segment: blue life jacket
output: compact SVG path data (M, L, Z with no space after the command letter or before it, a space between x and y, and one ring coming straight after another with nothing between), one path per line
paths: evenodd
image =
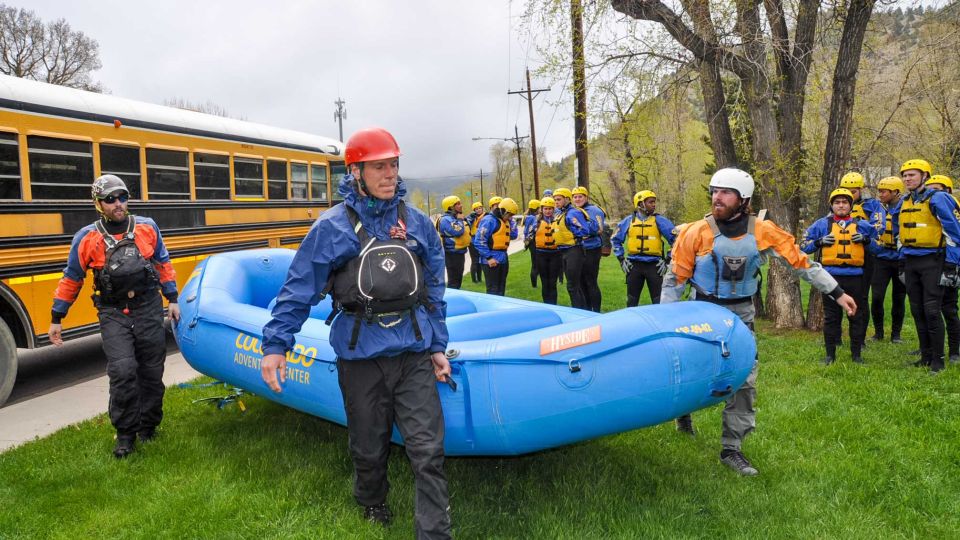
M746 234L736 239L724 236L720 231L713 216L708 216L706 220L714 236L713 250L705 255L697 256L691 284L696 290L699 296L713 297L722 300L734 300L750 298L755 294L758 288L762 259L755 234L756 216L750 216Z

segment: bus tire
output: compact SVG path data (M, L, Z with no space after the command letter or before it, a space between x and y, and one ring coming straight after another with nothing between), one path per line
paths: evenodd
M16 379L18 363L16 342L10 330L5 322L0 319L0 407L4 404L11 394Z

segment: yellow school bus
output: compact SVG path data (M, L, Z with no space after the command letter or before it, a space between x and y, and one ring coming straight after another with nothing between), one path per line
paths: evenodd
M47 346L53 294L65 266L72 237L80 228L98 219L89 191L93 180L103 173L121 177L130 190L130 213L153 218L159 226L182 287L197 261L215 252L264 247L296 247L320 213L331 205L340 178L345 174L341 143L335 139L0 75L0 364L0 405L8 398L16 377L17 349ZM87 335L98 331L96 313L89 299L92 279L88 275L79 298L63 323L65 339Z

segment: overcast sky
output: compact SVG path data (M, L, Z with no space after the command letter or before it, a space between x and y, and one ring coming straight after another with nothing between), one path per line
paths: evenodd
M156 103L178 97L197 103L214 102L246 120L338 138L333 112L338 94L346 101L345 139L358 128L379 124L394 133L402 149L401 175L427 177L468 174L490 167L489 147L494 141L472 141L471 137L512 137L515 122L522 136L530 133L526 101L506 91L525 88L524 67L538 68L536 53L528 46L529 36L521 34L519 16L526 3L503 0L422 0L180 1L146 2L110 0L34 0L7 4L35 11L45 22L63 17L75 28L98 40L103 68L93 74L113 95ZM559 109L550 103L569 96L558 89L535 100L538 146L546 148L553 161L573 151L572 112L567 98ZM532 80L534 89L549 86L549 81Z

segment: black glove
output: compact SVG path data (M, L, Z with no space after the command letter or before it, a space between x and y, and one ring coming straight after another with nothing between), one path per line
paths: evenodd
M898 262L898 278L901 283L905 285L906 284L905 275L905 261L901 259Z
M858 243L862 244L868 242L868 238L866 237L862 234L858 232L853 235L852 235L851 239L854 243Z
M618 259L620 263L622 271L626 274L628 274L632 268L632 261L621 256Z
M669 262L665 259L659 259L657 262L657 269L658 275L663 276L668 272L669 268Z
M960 268L956 265L946 264L941 275L939 284L945 287L960 288Z

